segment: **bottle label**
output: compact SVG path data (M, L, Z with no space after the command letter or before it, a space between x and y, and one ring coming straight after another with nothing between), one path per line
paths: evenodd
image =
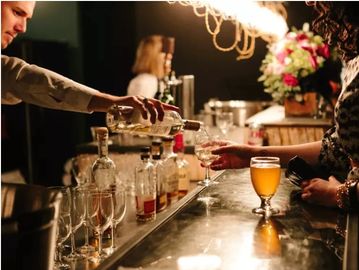
M190 183L187 171L185 168L180 168L179 171L179 176L178 189L182 191L187 190L189 190L189 185Z
M152 196L136 196L136 204L137 214L140 215L146 215L151 214L155 212L155 206L156 198Z

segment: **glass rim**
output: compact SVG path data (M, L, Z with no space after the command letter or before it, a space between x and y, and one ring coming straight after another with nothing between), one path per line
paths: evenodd
M267 162L280 161L280 158L279 157L271 156L253 156L255 157L251 157L251 161L256 161Z

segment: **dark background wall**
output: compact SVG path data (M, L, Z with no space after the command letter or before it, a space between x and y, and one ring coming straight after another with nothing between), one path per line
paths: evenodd
M212 43L211 36L206 29L204 19L195 16L192 9L178 4L170 4L166 1L138 1L58 2L54 1L48 2L38 1L33 18L29 23L27 33L8 49L1 53L21 56L28 61L51 69L87 85L106 92L118 95L125 95L128 82L132 78L131 67L134 60L136 46L141 38L150 34L161 34L176 37L176 42L173 66L178 75L193 74L195 78L195 91L196 111L199 111L209 98L216 97L222 100L236 99L245 100L267 100L271 98L265 94L261 84L257 82L260 64L266 52L266 43L260 39L256 39L256 48L254 56L248 60L236 61L237 54L233 51L226 53L218 51ZM33 163L33 178L35 183L44 184L55 184L60 183L65 160L75 154L76 145L90 140L89 126L94 125L104 125L104 113L95 113L90 115L62 112L30 106L31 140ZM2 171L14 168L20 168L28 179L27 152L25 122L25 104L14 106L2 106L2 118L7 120L2 122L9 136L2 140ZM312 20L314 14L311 8L306 6L304 2L290 2L286 3L288 15L288 26L302 27L303 22ZM229 41L232 36L232 29L226 29L224 38ZM23 55L23 45L28 53Z

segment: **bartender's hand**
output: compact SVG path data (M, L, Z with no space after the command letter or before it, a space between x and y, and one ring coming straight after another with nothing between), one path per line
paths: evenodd
M212 162L210 166L212 170L235 169L249 167L250 159L254 154L256 150L256 147L244 144L230 144L219 148L212 151L213 154L219 155L219 158Z
M162 121L164 116L164 110L173 110L178 112L179 108L175 106L163 103L158 100L151 98L146 98L142 96L125 96L121 97L107 94L100 92L93 96L90 101L88 106L88 110L90 111L107 112L108 108L114 104L126 106L130 106L140 111L143 118L146 119L148 118L147 112L150 112L150 117L151 123L155 123L156 119Z
M315 178L310 180L302 181L301 187L303 190L301 195L302 199L308 202L325 206L330 207L337 207L336 200L336 193L338 186L342 184L333 176L330 176L328 181L319 178Z

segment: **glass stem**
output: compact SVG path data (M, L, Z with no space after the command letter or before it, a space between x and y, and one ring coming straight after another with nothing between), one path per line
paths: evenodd
M74 232L72 229L71 236L71 255L75 255L75 241Z
M99 256L101 256L102 250L102 233L103 235L102 230L100 230L99 233L99 243L98 250Z
M205 180L209 180L208 181L210 180L209 168L207 165L205 168Z
M111 229L111 249L114 249L115 247L114 234L115 236L115 224L116 223L112 222Z
M86 223L84 223L85 229L85 246L88 247L89 245L89 228Z

